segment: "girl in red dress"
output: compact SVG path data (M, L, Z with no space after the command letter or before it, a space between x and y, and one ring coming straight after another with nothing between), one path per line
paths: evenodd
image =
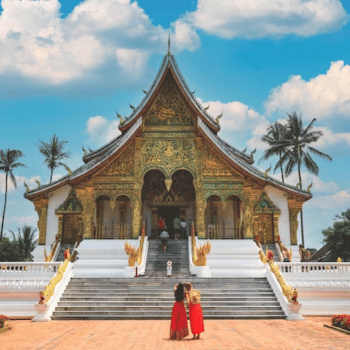
M189 308L189 315L190 319L191 331L193 334L193 339L200 339L200 333L204 332L204 328L202 308L200 302L200 293L198 290L194 290L191 283L187 282L185 286L186 290L185 295L186 293L187 305Z
M180 283L174 287L175 293L175 298L176 300L173 307L172 312L170 331L170 339L180 340L189 335L187 323L187 316L184 303L184 284Z

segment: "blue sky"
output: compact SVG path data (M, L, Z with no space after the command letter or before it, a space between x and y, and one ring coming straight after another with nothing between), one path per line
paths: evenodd
M248 146L248 152L257 147L256 166L264 148L259 139L271 122L285 119L287 113L295 111L302 114L305 124L317 117L316 127L325 134L315 147L333 156L332 164L315 158L320 167L319 178L303 172L304 187L313 182L313 199L304 205L305 237L307 247L321 247L323 229L333 224L334 215L350 207L350 54L350 2L343 0L257 0L141 1L115 0L57 1L1 0L0 27L0 149L21 149L25 156L22 160L28 167L16 171L18 189L10 188L5 223L5 233L25 224L36 225L37 217L32 204L23 198L23 180L31 187L35 187L35 177L43 183L48 182L49 173L37 148L40 140L48 141L55 132L60 139L68 141L67 148L73 155L66 163L73 170L82 164L82 145L95 149L119 134L115 111L125 116L131 112L129 104L137 105L143 97L142 89L149 89L167 49L167 33L171 33L172 49L184 77L197 98L210 107L208 112L215 117L223 111L221 136L234 146L242 150ZM0 173L0 209L2 213L4 190L4 175ZM298 182L295 172L287 181L294 185ZM270 166L273 160L258 165L263 171ZM55 171L56 178L66 173L62 167Z

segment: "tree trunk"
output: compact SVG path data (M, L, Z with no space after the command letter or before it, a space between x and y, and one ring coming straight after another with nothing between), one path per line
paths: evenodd
M303 218L303 210L301 207L300 216L301 233L302 243L302 244L305 249L304 235ZM302 181L300 168L301 166L300 162L300 158L299 157L298 164L298 173L300 185L300 189L302 189Z
M282 182L284 183L284 177L282 164L280 165L281 171ZM281 152L279 155L279 159L281 160Z
M4 207L3 211L2 220L0 236L0 241L2 240L3 234L4 221L6 208L7 201L8 181L8 172L6 172L5 183L5 194Z
M53 169L51 169L50 176L50 184L52 181L53 173Z

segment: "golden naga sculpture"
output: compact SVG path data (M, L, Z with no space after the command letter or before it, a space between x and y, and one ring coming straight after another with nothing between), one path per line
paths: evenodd
M124 245L126 254L129 255L128 264L132 268L135 264L136 261L140 267L142 260L142 254L144 241L145 235L145 224L143 224L140 242L140 246L137 249L129 244L126 240Z
M49 255L48 256L45 248L44 250L44 254L45 262L51 262L54 255L56 251L58 244L58 238L56 234L56 237L54 245L52 247L51 251Z
M69 247L66 252L68 253L64 255L68 256L67 257L64 262L60 265L56 274L50 281L46 287L44 291L40 291L39 294L40 299L39 304L48 303L48 302L53 295L55 290L56 285L61 281L68 265L70 261L70 256Z
M200 247L198 248L196 247L195 234L194 230L194 226L193 224L191 237L192 245L192 256L193 264L196 266L206 266L207 262L207 254L209 254L211 250L211 245L208 238L208 241Z
M270 267L270 269L274 274L281 287L284 296L287 298L288 302L295 304L298 304L297 297L298 297L298 293L295 287L293 291L293 287L288 285L280 271L279 266L275 264L273 260L268 258L263 252L262 249L259 252L259 253L261 260L264 264L268 263ZM261 245L258 244L258 245L261 249ZM267 248L267 253L269 252Z

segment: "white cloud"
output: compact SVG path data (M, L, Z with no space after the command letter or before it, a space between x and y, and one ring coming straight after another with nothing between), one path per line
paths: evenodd
M199 102L204 106L210 106L207 112L215 118L223 112L223 116L220 120L220 125L222 130L229 131L236 131L243 132L251 129L253 133L256 130L260 130L261 127L266 124L266 118L248 106L238 101L231 102L227 103L223 103L219 101L212 101L204 102L198 97Z
M40 181L40 176L35 176L31 178L27 178L24 176L15 176L17 185L17 189L19 188L23 191L22 187L24 187L24 182L31 188L36 188L37 186L36 182L34 181L36 180ZM5 193L5 181L6 177L5 173L0 173L0 192ZM16 189L15 188L12 182L9 177L8 182L8 193L12 192Z
M136 1L126 0L86 0L77 5L66 18L62 18L60 12L60 4L58 0L2 0L1 5L3 10L0 16L0 75L15 75L33 79L45 84L58 85L75 80L94 77L94 71L102 69L113 73L113 81L120 82L125 69L129 79L137 79L144 68L150 54L160 52L166 53L168 31L160 26L155 26ZM176 50L192 49L198 46L199 39L193 28L186 23L179 20L172 25L174 40L172 47Z
M197 10L187 15L188 20L192 22L194 26L214 35L229 39L236 37L255 38L270 36L281 36L291 34L295 34L299 36L309 36L325 32L331 31L346 23L348 16L339 0L237 0L198 0Z
M286 112L297 111L301 111L305 119L319 118L343 117L350 118L350 65L344 65L343 61L332 62L330 67L326 74L321 74L307 81L303 80L300 76L292 76L288 81L273 89L266 103L266 109L268 114L277 111Z
M116 137L121 133L118 128L119 124L119 120L113 120L111 121L101 116L96 116L94 117L90 117L87 122L87 127L86 132L90 137L91 141L95 142L99 144L104 144L110 141Z
M333 181L329 182L325 182L320 179L320 177L314 175L306 172L302 172L301 174L303 185L304 190L312 183L311 191L312 193L316 192L318 193L333 192L333 193L339 189L339 186ZM299 181L298 173L295 171L287 177L285 177L285 183L295 186ZM272 177L277 178L275 179L281 180L281 176L277 169L276 174L272 174Z
M36 216L13 216L9 217L6 217L6 218L5 222L6 226L16 226L21 228L24 225L36 227L37 225L38 217ZM16 233L17 233L17 230L16 229L12 230Z
M350 199L350 191L348 190L341 190L331 195L321 196L317 197L311 200L309 205L311 207L329 210L329 208L332 208L332 210L337 209L346 208L344 207L349 207Z

